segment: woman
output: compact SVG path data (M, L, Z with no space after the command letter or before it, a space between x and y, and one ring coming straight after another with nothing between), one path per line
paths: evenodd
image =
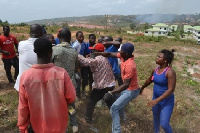
M156 64L160 65L155 69L154 69L149 77L141 88L141 92L140 93L141 95L144 89L144 88L151 84L153 82L154 82L153 91L153 97L152 101L148 102L148 106L152 107L153 114L154 128L155 133L157 133L159 132L160 124L163 129L164 129L165 133L172 133L172 129L169 123L170 122L170 118L173 110L174 104L174 95L173 93L175 89L176 81L176 75L175 71L171 68L171 64L174 58L174 53L173 55L174 50L171 51L164 49L159 52L157 57L156 60Z

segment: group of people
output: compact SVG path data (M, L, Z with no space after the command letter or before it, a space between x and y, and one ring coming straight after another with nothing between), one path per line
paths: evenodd
M70 30L65 27L58 30L57 38L54 40L53 34L46 34L41 26L37 24L30 25L30 37L28 40L17 42L16 38L10 34L10 26L3 26L3 35L0 36L0 51L2 54L2 59L8 80L11 84L15 83L14 87L19 93L18 118L18 125L21 132L27 132L29 126L35 132L55 132L62 133L66 132L69 117L73 132L78 132L78 122L76 117L76 113L74 113L76 97L80 98L85 97L85 88L89 84L90 92L87 102L85 117L86 123L91 124L93 123L94 110L95 106L99 100L103 99L108 107L112 118L112 133L121 133L120 119L127 120L126 115L123 108L133 99L143 92L144 88L154 82L152 101L148 102L148 106L152 107L155 133L160 132L160 124L166 133L172 133L172 129L170 125L170 118L173 111L174 103L174 93L176 82L176 74L171 66L174 56L173 52L165 49L159 51L156 60L157 68L152 70L151 74L142 87L139 87L137 73L136 64L134 60L134 45L129 42L122 44L122 38L118 37L114 42L112 36L101 36L96 43L96 38L95 34L90 34L88 43L84 43L84 35L82 31L76 32L76 41L72 41ZM11 73L11 66L15 67L15 74L13 80ZM19 58L15 54L19 53Z

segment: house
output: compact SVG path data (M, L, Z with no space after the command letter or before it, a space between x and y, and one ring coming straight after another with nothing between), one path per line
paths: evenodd
M193 27L189 25L184 25L184 32L188 33L188 32L192 33L193 31Z
M159 36L166 36L168 34L169 30L169 26L163 23L156 23L158 24L152 25L154 27L152 29L148 29L145 31L145 35L150 36L148 35Z
M200 43L200 26L194 26L193 29L193 36L199 45Z

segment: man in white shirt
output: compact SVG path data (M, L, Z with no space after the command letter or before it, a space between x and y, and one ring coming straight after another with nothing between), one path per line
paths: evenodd
M37 24L34 24L30 26L30 37L29 39L24 41L20 41L18 46L19 58L19 74L16 81L14 88L18 91L19 91L19 88L20 78L23 72L31 67L32 65L37 63L37 56L35 52L33 51L34 47L34 45L33 45L36 39L42 37L43 35L43 30L41 26Z

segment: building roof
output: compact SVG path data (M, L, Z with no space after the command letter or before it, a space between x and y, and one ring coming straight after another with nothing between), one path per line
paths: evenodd
M191 29L194 28L190 25L184 25L184 29Z
M156 27L167 27L169 26L163 23L158 23L154 25L151 26Z
M147 31L154 32L159 32L161 30L159 29L147 29Z
M194 26L193 29L199 31L200 31L200 26Z

